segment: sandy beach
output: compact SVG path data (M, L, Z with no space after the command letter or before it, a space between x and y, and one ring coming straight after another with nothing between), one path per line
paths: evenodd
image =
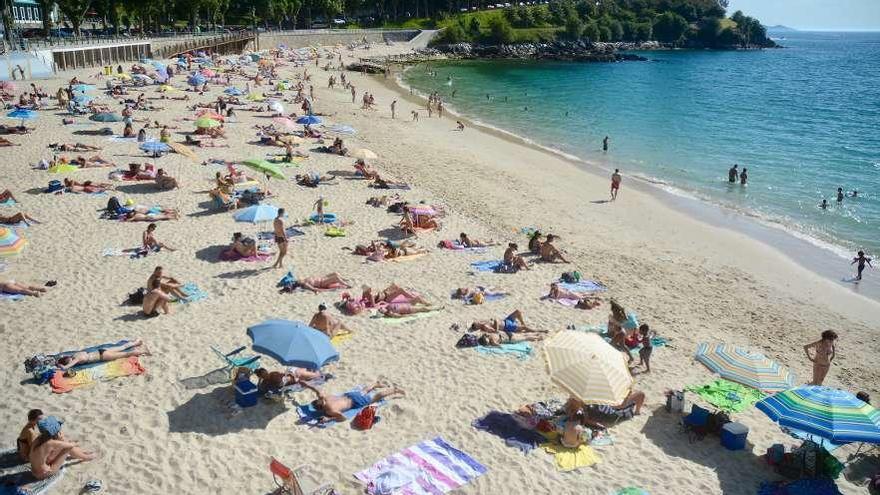
M150 160L134 143L72 133L105 126L78 116L74 125L61 125L63 110L41 111L30 135L8 137L23 146L1 149L0 190L10 188L21 204L0 208L0 215L24 210L44 223L20 230L29 243L21 255L7 259L0 280L40 283L58 281L43 297L0 302L4 400L0 441L11 446L32 407L64 418L66 435L101 453L100 460L69 467L52 493L76 493L88 479L102 479L106 493L267 493L275 487L267 467L272 456L290 465L310 464L316 480L331 482L340 493L361 493L364 487L351 475L408 446L439 435L486 466L489 472L462 488L460 493L611 493L630 485L653 493L754 494L760 481L778 479L760 456L774 443L797 444L754 407L734 417L751 429L746 451L728 452L712 437L692 444L666 409L663 390L710 382L716 377L692 358L698 342L727 342L759 351L793 369L800 384L810 380L811 367L801 348L830 328L841 336L826 384L880 397L880 373L874 364L880 348L873 334L880 323L880 306L806 270L778 251L738 233L695 220L664 205L663 197L630 187L625 174L619 200L607 203L609 178L556 155L472 126L458 133L454 116L428 118L423 104L381 76L347 73L357 92L356 104L347 90L327 88L328 72L309 66L315 91L315 110L328 115L325 123L351 125L358 133L344 140L349 149L368 148L380 157L369 162L384 175L413 186L399 194L407 200L445 207L441 232L420 233L414 241L432 252L409 262L368 263L349 249L394 232L399 216L365 204L370 197L386 194L353 177L353 158L312 152L300 165L284 169L288 177L304 172L340 173L336 184L304 189L291 180L261 180L276 196L266 202L286 208L290 224L307 217L319 196L328 200L325 209L348 222L345 238L326 237L321 226L304 227L305 235L292 239L284 270L270 269L272 262L222 262L216 256L235 231L253 235L272 226L236 223L230 213L207 208L214 174L224 168L199 162L213 158L241 160L284 149L255 146L255 124L270 124L269 114L237 111L238 121L226 124L229 148L195 148L198 162L173 154ZM530 326L552 331L606 323L612 296L670 343L654 350L651 372L636 374L636 387L648 395L642 414L612 427L613 445L596 448L602 462L573 472L558 472L552 456L537 448L526 456L490 434L472 428L471 421L493 410L512 411L525 404L566 396L547 376L539 342L526 360L454 348L462 332L449 329L521 310ZM230 407L233 389L212 372L222 365L210 346L227 351L251 344L245 329L270 317L309 321L319 304L339 301L340 292L279 294L276 284L289 268L300 278L338 272L356 286L384 287L391 283L414 289L443 310L405 323L329 311L355 331L339 348L341 359L327 368L335 377L322 387L335 394L382 378L405 389L407 395L380 408L381 421L365 433L344 424L323 429L301 426L291 403L267 402L239 412ZM147 182L117 182L115 196L179 209L180 220L159 222L156 237L176 249L136 259L103 256L104 249L136 248L146 225L99 219L110 195L45 194L40 191L56 176L30 167L52 154L47 144L61 141L103 146L102 155L123 167L130 162L154 162L180 181L180 189L160 192ZM35 354L70 350L125 339L144 338L153 354L140 359L147 372L59 394L29 381L21 362ZM482 254L439 250L437 243L466 231L473 238L526 245L525 226L561 236L557 244L572 261L571 265L539 263L517 274L471 273L470 262L502 258L503 246ZM129 293L142 286L156 265L182 281L195 283L209 295L203 301L173 305L174 314L146 320L136 315L138 308L121 304ZM579 310L540 300L563 271L574 269L609 288L599 309ZM134 116L177 126L172 141L180 141L193 128L187 104L215 100L223 86L187 101L154 100L164 111L137 111ZM449 299L455 287L489 286L511 293L504 299L472 307ZM92 70L40 83L51 95L72 76L102 86ZM98 167L69 175L77 180L107 181L108 169ZM865 489L841 477L837 485L846 494L864 493ZM364 90L375 95L376 110L360 109ZM402 44L373 48L370 55L409 50ZM278 71L291 79L303 69L286 65ZM347 62L369 53L342 51ZM264 355L264 366L280 370L281 365ZM397 99L397 118L392 121L389 104ZM306 152L316 146L310 140L298 148ZM297 400L312 400L309 392L300 392ZM121 134L122 123L106 124ZM853 445L837 451L842 460ZM116 109L122 105L102 95Z

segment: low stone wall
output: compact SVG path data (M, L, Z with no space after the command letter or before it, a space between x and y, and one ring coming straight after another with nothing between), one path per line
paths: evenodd
M317 45L330 46L339 44L344 45L366 41L370 43L401 42L406 42L417 36L421 32L417 30L298 30L296 31L287 31L260 33L258 43L260 49L268 49L275 48L282 44L292 48L299 48Z

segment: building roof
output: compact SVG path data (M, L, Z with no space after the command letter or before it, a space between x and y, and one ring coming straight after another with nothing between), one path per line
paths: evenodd
M33 0L14 0L14 4L17 5L30 5L37 6L39 5L37 1Z

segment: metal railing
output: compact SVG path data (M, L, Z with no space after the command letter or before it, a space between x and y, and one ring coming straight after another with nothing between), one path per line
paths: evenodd
M225 32L227 31L217 31L130 34L69 37L54 37L46 39L23 39L24 50L30 51L36 49L85 46L108 44L166 40L172 38L182 40L197 39L211 37L219 37L223 39L238 39L255 36L252 31Z

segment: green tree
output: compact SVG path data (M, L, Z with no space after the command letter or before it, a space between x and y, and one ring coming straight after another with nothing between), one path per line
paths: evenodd
M718 43L718 38L721 31L721 24L720 19L712 17L714 18L707 18L702 21L699 28L697 36L700 42L707 47L715 47Z
M653 25L653 33L657 40L666 43L679 43L685 33L688 29L689 25L686 19L680 15L673 12L664 12L657 17Z
M512 27L506 18L500 16L491 18L489 22L490 38L493 41L500 44L511 44L515 39L515 35Z
M578 16L572 16L566 21L565 28L565 32L567 37L574 40L580 39L582 35L584 28L583 24Z
M601 41L601 34L598 26L596 22L592 21L586 23L582 31L582 37L587 39L592 42L596 42Z
M600 37L601 41L608 42L613 41L612 36L610 29L606 26L599 25L599 29Z
M91 5L91 0L58 0L57 3L59 8L64 15L70 22L75 35L79 36L81 33L81 26L86 13Z
M482 28L480 23L477 17L473 17L470 22L468 26L467 33L470 39L479 39L482 35Z
M611 19L605 25L609 30L611 36L609 41L621 41L624 37L624 29L622 23L616 20Z
M470 40L465 30L460 23L456 22L449 25L443 29L436 39L438 44L452 44L464 42Z
M650 22L636 24L635 28L633 32L632 41L643 42L651 40L653 36L653 28Z

